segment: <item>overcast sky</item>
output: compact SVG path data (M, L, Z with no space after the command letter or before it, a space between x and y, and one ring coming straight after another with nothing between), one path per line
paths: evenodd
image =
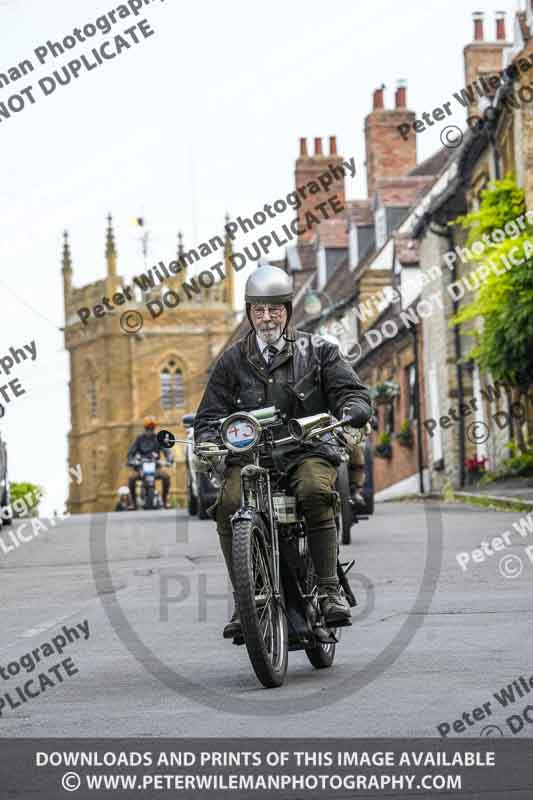
M74 49L69 56L49 60L28 77L0 90L0 103L95 45L146 17L156 34L129 49L46 98L36 89L36 103L0 123L0 236L1 358L11 347L36 341L37 359L16 368L6 379L19 378L27 393L7 404L0 430L8 445L11 480L36 482L47 490L42 513L63 508L67 493L67 435L70 425L68 397L68 360L59 328L64 324L60 262L62 229L69 229L74 266L74 283L77 287L104 277L105 216L110 210L114 216L120 275L130 278L143 267L138 236L130 221L134 215L145 214L151 231L151 261L172 260L180 227L188 247L214 235L223 226L224 214L248 214L291 191L299 137L338 135L339 153L356 159L357 175L348 186L348 197L365 197L363 125L375 87L386 84L386 105L391 108L397 79L408 80L408 106L420 115L447 101L464 84L462 50L472 37L472 12L482 10L487 14L486 31L494 39L494 10L507 10L509 32L517 0L346 0L330 5L315 0L244 2L154 0L139 17L121 20L107 36L100 35ZM33 50L51 40L55 42L121 4L105 0L0 0L1 73L28 57L38 66ZM419 161L440 147L438 126L418 136ZM464 115L455 103L453 122L463 127ZM250 272L240 272L241 283Z

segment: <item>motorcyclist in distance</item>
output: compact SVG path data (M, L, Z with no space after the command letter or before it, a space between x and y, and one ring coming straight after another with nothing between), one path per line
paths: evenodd
M139 478L138 470L134 465L136 456L145 457L153 456L155 459L162 460L162 455L168 463L173 463L173 457L170 450L163 448L157 439L155 418L151 415L143 419L144 432L137 437L128 452L128 464L135 469L134 473L129 477L128 486L131 496L133 509L137 511L136 483ZM168 497L170 486L170 477L158 464L155 477L162 481L162 499L164 508L170 508Z

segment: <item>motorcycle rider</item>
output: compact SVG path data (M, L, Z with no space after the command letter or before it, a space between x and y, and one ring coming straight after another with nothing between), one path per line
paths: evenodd
M137 468L133 462L138 454L141 458L151 456L159 460L163 454L167 462L172 463L173 458L169 450L162 447L157 439L156 430L156 422L154 416L148 416L143 419L144 432L137 437L128 452L128 464L133 467L135 471L128 479L128 486L132 501L133 510L137 510L136 483L139 478L138 466ZM170 505L168 501L168 495L170 487L170 478L166 472L157 463L155 478L162 481L162 500L164 508L169 509Z
M219 357L211 374L195 418L194 431L196 443L209 443L216 447L212 426L214 421L240 410L247 410L274 405L279 409L284 424L291 418L331 411L337 418L348 417L353 427L364 427L371 413L370 395L352 368L340 354L337 346L320 337L289 327L293 295L292 281L283 269L266 264L257 268L246 282L245 293L246 312L252 328L246 336L232 345ZM292 488L305 517L309 549L318 579L322 610L327 624L349 622L351 615L349 605L339 590L337 571L337 540L333 504L336 467L340 462L338 451L332 443L321 440L295 447L283 457L283 469L288 473ZM231 516L240 506L240 470L247 461L246 455L230 454L226 457L225 471L216 504L209 510L216 520L221 547L233 587ZM237 603L234 612L223 633L224 638L233 638L242 634Z

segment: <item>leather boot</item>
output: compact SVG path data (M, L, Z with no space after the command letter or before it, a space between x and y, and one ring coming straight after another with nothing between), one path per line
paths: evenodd
M350 490L351 500L353 501L355 508L360 510L365 508L366 504L365 498L362 494L361 489L356 485L351 485Z
M320 594L326 594L325 598L321 602L321 608L327 625L333 627L337 624L350 624L351 618L350 608L346 600L339 592L339 583L337 573L337 534L335 525L332 520L326 520L321 525L308 529L308 542L310 554L317 574Z
M325 587L326 592L326 596L321 602L321 607L327 627L334 627L338 625L342 625L351 624L351 609L345 597L340 591L340 587Z
M223 639L231 639L242 636L242 632L237 599L234 593L234 610L229 622L226 625L223 630Z

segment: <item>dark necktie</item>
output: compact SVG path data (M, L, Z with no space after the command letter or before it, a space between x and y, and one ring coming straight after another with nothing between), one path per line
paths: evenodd
M272 345L269 345L266 349L266 351L268 355L268 364L271 365L274 359L278 352L276 347Z

